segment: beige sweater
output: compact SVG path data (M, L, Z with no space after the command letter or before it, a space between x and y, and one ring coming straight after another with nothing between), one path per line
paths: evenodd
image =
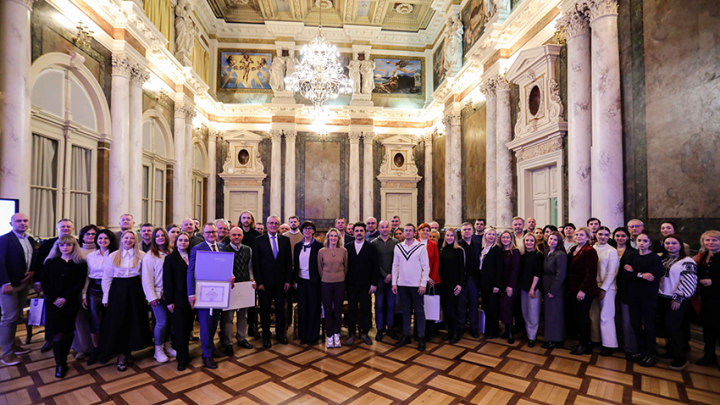
M347 251L344 247L334 248L335 249L323 248L318 252L318 270L321 277L321 281L325 283L331 283L344 282L347 271L347 266L348 256Z

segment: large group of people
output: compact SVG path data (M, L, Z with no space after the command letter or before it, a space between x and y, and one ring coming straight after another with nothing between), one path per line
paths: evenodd
M674 371L687 367L691 319L697 317L703 328L705 355L696 363L716 366L715 345L720 334L717 314L720 309L720 232L713 230L702 233L699 253L693 257L673 222L662 223L660 240L653 239L637 218L612 231L594 217L577 229L574 224L537 226L535 219L515 217L507 230L500 231L481 220L442 230L437 222L402 225L399 217L378 221L373 217L352 224L339 217L332 228L320 235L314 223L291 216L286 224L272 214L261 227L249 211L244 211L235 225L223 219L201 225L191 218L162 228L145 223L136 229L132 215L122 215L117 233L91 224L81 228L76 239L73 221L64 218L57 223L58 236L39 244L29 233L29 216L18 212L11 219L12 231L0 237L0 273L2 318L0 324L1 363L14 366L28 350L16 343L15 334L31 289L44 296L46 351L53 349L58 379L67 375L67 354L87 355L87 364L104 363L117 354L117 369L124 372L133 362L132 352L155 346L154 357L160 364L176 357L178 370L184 370L190 362L189 345L198 321L203 367L218 368L214 358L233 354L233 334L239 348L254 348L245 337L252 333L266 349L272 347L272 319L277 344L288 344L287 332L296 302L298 338L303 346L323 343L328 349L341 347L341 325L348 325L344 345L372 344L373 308L377 342L390 337L398 348L415 340L419 351L425 350L427 340L444 327L443 341L456 345L467 332L471 338L506 339L511 345L524 334L528 346L534 348L543 325L544 349L563 349L566 339L579 342L569 352L574 355L590 354L596 346L603 357L622 350L628 359L648 368L656 364L656 358L667 361ZM227 311L195 308L196 258L199 251L234 253L233 274L227 282L252 282L260 306ZM424 294L440 295L443 321L426 319ZM261 334L247 327L259 311ZM667 339L665 349L655 347L658 335ZM402 328L395 328L396 312L401 313Z

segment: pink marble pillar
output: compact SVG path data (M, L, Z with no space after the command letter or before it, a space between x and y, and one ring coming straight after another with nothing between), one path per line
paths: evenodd
M498 77L496 84L497 103L496 136L497 170L496 174L497 182L496 207L497 217L497 226L498 230L503 230L510 229L515 210L513 205L514 195L512 169L512 151L505 145L512 140L513 131L511 119L511 98L510 94L511 84L503 77Z
M118 220L121 216L129 211L129 195L132 186L134 191L139 194L138 185L130 183L130 157L130 136L129 132L130 126L129 100L131 68L128 58L122 54L114 54L112 61L111 117L112 123L112 132L113 140L110 148L109 173L109 203L108 210L110 229L119 230ZM141 220L137 217L136 221Z
M617 19L617 0L592 0L586 2L587 12L590 19L592 59L592 153L591 157L592 167L591 181L592 185L592 216L599 218L603 223L612 229L624 224L623 169L620 72Z
M480 88L486 99L486 224L494 226L497 226L497 159L496 133L497 107L497 99L495 89L495 83L494 79L488 79Z
M18 199L20 203L20 211L30 215L31 157L32 153L30 76L31 58L31 24L32 0L2 0L0 4L0 101L2 105L0 112L0 197Z
M295 211L296 201L295 197L296 189L295 187L296 183L295 165L296 165L296 152L295 148L296 140L296 130L285 130L285 142L286 146L285 157L285 193L284 216L286 223L290 217L295 215Z
M351 224L360 220L359 199L359 175L360 171L359 166L359 144L361 133L359 132L351 132L348 134L350 145L349 172L349 206L348 221Z
M374 176L373 153L373 141L376 135L372 132L363 133L363 202L363 220L374 215Z
M433 133L431 131L425 135L425 157L424 176L424 221L428 223L434 220L433 217Z
M135 187L140 187L143 183L143 141L142 124L143 105L142 100L143 96L142 85L148 78L148 74L145 69L139 66L133 66L131 71L129 95L129 138L130 142L129 155L129 183ZM133 192L129 193L129 205L128 212L134 216L138 224L142 219L142 190L139 192ZM148 178L148 182L153 181Z
M177 104L176 102L174 114L174 141L175 163L173 171L173 222L179 225L189 215L185 208L190 205L186 192L188 188L187 181L186 172L192 169L187 165L191 160L186 156L185 129L186 118L185 107Z
M591 189L591 156L592 134L591 89L591 60L589 28L587 18L584 14L576 11L572 11L562 17L560 22L567 35L567 50L568 68L567 72L568 88L568 170L569 212L569 221L576 224L583 223L592 216L591 211L592 194Z
M281 154L282 130L276 129L272 129L270 132L271 144L271 168L270 191L270 210L269 215L276 215L280 218L282 218L281 208L282 192L282 184L281 179L282 163ZM263 223L266 222L262 218Z

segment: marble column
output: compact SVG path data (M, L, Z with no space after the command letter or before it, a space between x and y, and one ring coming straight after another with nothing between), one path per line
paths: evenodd
M569 221L576 224L585 223L587 219L591 217L591 154L592 132L591 91L591 58L589 26L585 15L576 11L570 11L567 15L563 16L560 22L567 36L567 51L568 111L568 169Z
M496 131L497 109L497 102L494 79L487 79L480 89L486 97L486 219L486 224L494 226L497 226L497 162Z
M295 197L296 191L296 130L285 130L285 143L286 147L285 156L285 193L284 216L286 222L289 221L289 217L294 216L296 207L296 201Z
M31 64L31 24L32 0L0 0L0 100L3 104L0 113L0 196L7 198L15 198L19 200L21 212L30 215L30 194L32 155L30 70Z
M193 199L193 191L195 186L193 183L193 161L194 157L193 136L193 128L192 121L196 114L192 105L187 105L185 111L185 135L184 139L185 143L186 159L186 166L185 175L186 187L184 197L186 201L185 210L185 215L195 218L195 202ZM202 223L203 221L201 217L196 218Z
M271 167L270 190L270 211L268 215L276 215L280 218L282 218L281 206L282 198L282 186L281 175L282 165L281 154L282 130L276 129L270 130L271 146ZM262 219L262 223L264 223L266 219Z
M186 172L191 169L187 163L191 161L186 155L185 131L186 115L184 106L179 106L176 102L174 114L174 143L175 163L173 169L173 223L180 224L188 215L186 208L189 204L186 194L186 190L188 189Z
M130 187L139 187L130 183L129 155L130 151L130 122L129 101L131 68L128 58L121 54L115 54L112 59L111 122L113 140L110 148L109 167L109 201L108 212L110 229L119 230L118 218L129 211L129 201ZM136 222L141 220L137 216Z
M143 138L142 127L143 101L142 103L143 94L142 85L148 78L148 74L145 69L139 66L133 66L131 70L129 96L129 140L130 144L129 155L129 184L135 187L140 187L143 183ZM129 199L129 213L133 215L139 225L144 220L142 214L142 192L131 192L128 197ZM152 173L149 174L148 185L152 180ZM148 209L151 209L152 205L150 203ZM155 225L162 225L161 222Z
M445 190L445 227L451 227L458 228L462 223L462 188L461 167L462 163L461 148L461 116L459 112L444 116L443 121L446 127L446 155L445 177L446 181Z
M349 171L349 206L348 221L351 224L360 220L359 199L360 174L359 163L359 143L361 135L361 132L351 132L348 134L350 146Z
M430 132L425 135L424 140L425 149L424 164L424 221L428 223L434 220L433 217L433 132Z
M216 193L217 173L216 156L218 132L214 128L210 128L208 134L208 152L209 172L207 194L206 212L208 221L213 221L217 219L216 214Z
M373 142L376 135L372 132L363 133L363 191L363 214L362 221L374 215L374 175L373 152Z
M513 131L511 117L511 97L510 93L511 85L504 77L499 77L496 82L497 109L496 114L496 138L497 170L496 175L497 181L496 210L497 228L503 230L511 228L511 224L515 209L513 205L514 198L512 168L512 151L505 145L512 140Z
M624 221L623 176L623 162L620 73L617 16L617 0L592 0L586 2L588 15L590 19L592 58L592 151L591 160L592 216L598 218L611 229L623 225Z

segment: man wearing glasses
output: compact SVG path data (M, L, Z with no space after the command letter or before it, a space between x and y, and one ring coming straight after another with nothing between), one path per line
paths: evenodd
M631 237L630 243L633 248L637 249L636 238L637 240L638 235L644 231L644 224L641 220L637 219L631 219L627 224ZM650 238L651 246L651 251L658 253L663 252L661 242L655 239Z

